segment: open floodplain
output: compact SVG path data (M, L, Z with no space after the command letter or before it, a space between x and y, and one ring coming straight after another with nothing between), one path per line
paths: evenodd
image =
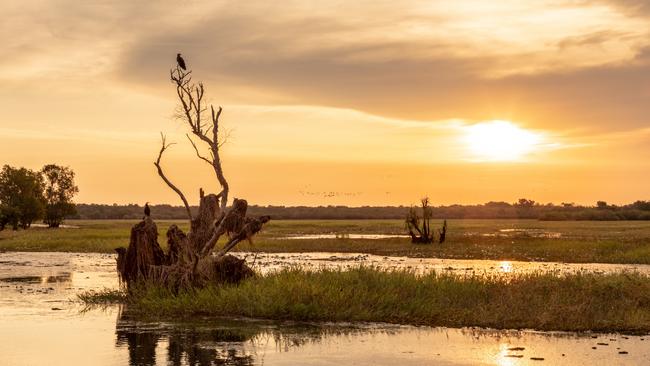
M650 221L549 221L527 220L448 220L449 230L445 245L408 245L404 220L273 220L255 238L252 246L245 242L240 244L236 249L246 251L275 252L332 252L365 253L380 255L466 259L481 259L586 263L639 263L650 264ZM65 230L50 230L41 227L15 232L8 230L0 232L0 250L13 251L55 251L113 253L116 247L127 245L131 226L137 222L132 220L69 220ZM187 232L187 221L157 221L160 245L166 247L165 233L170 224L175 223ZM432 226L440 226L443 222L434 220Z
M650 322L649 280L650 268L650 222L546 222L523 220L450 220L448 241L442 245L411 245L400 221L273 221L252 244L244 243L235 255L246 258L262 276L234 288L193 293L165 301L166 294L150 293L131 303L105 302L93 293L120 297L113 247L126 246L131 221L70 221L67 228L56 230L36 228L25 231L0 233L0 293L0 351L6 364L30 365L34 364L237 365L386 365L391 364L494 365L564 364L569 365L650 365L647 333ZM160 241L162 245L168 222L159 222ZM230 299L245 295L249 299L258 296L251 304ZM79 295L101 304L92 306L79 300ZM39 344L38 352L24 348L23 344ZM461 326L469 321L485 327ZM571 301L582 296L591 301ZM273 303L260 305L263 298ZM557 331L561 328L581 331ZM539 324L531 327L516 324Z

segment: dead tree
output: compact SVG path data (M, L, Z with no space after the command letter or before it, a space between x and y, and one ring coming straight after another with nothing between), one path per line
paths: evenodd
M442 228L438 230L439 236L439 244L440 244L444 243L446 239L447 227L447 222L448 221L444 220Z
M167 142L165 136L161 133L161 147L154 164L160 177L170 189L177 193L185 207L190 227L189 233L185 234L177 225L171 225L167 231L167 252L163 251L157 240L158 232L155 222L148 215L132 228L129 248L117 248L117 266L120 277L127 285L142 279L174 287L202 286L211 283L236 282L252 274L252 270L242 260L226 254L241 241L251 239L271 218L267 216L247 217L247 200L234 199L232 206L227 210L229 186L223 172L219 151L226 139L220 136L219 124L222 108L209 105L209 119L204 99L205 88L202 83L192 83L191 71L185 71L178 66L170 71L170 78L175 87L179 103L178 117L189 127L190 133L186 134L198 158L210 165L215 174L219 189L217 194L206 194L200 188L198 212L193 216L186 196L166 175L161 163L163 155L172 144ZM212 253L218 241L225 233L228 238L226 244L216 255ZM207 155L201 152L202 148L207 150Z
M418 211L415 207L411 207L406 218L405 223L411 237L412 243L417 244L429 244L433 243L435 234L430 227L430 221L433 215L431 207L429 205L429 198L426 197L421 200L421 206L422 217L419 216ZM447 224L445 219L442 228L438 230L438 242L442 244L445 240L447 228Z

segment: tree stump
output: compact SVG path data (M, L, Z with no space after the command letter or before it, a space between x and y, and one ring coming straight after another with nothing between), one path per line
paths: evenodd
M171 225L167 231L167 252L163 251L157 240L158 236L157 226L151 218L147 216L132 228L129 246L125 248L117 248L117 269L121 282L128 287L135 283L152 283L176 289L185 287L201 287L213 284L236 283L254 274L253 270L241 259L226 253L240 242L250 238L260 231L264 223L270 220L269 216L246 217L247 204L245 200L236 199L229 211L224 216L221 212L217 196L212 194L201 198L198 215L192 220L190 233L186 235L177 225ZM212 255L212 250L221 236L227 233L231 234L228 241L216 255Z

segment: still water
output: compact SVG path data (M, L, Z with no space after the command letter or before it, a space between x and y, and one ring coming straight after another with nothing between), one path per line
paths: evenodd
M114 256L97 254L50 253L0 253L0 365L6 365L360 365L650 365L650 338L615 334L585 334L524 331L501 331L467 328L458 329L402 326L383 324L320 324L258 321L247 319L196 319L192 322L139 322L129 317L128 309L116 306L86 311L74 298L77 293L87 290L118 287ZM570 271L593 270L604 272L634 270L649 273L648 266L594 265L574 265L543 263L417 259L372 256L357 254L306 253L302 254L267 254L237 253L253 261L262 272L300 263L310 268L354 265L362 263L391 268L408 267L423 271L432 269L464 272L509 274L537 270Z

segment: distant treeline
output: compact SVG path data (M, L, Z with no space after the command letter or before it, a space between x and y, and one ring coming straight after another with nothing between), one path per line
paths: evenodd
M434 219L535 219L551 221L578 220L600 220L604 221L627 220L650 220L650 201L639 201L626 205L610 205L603 201L598 201L595 206L582 206L571 203L553 204L542 204L526 199L520 199L517 203L493 202L476 205L456 205L432 207ZM336 206L320 206L316 207L298 206L260 206L252 205L247 212L251 215L269 215L275 219L404 219L409 211L408 206L368 206L358 207ZM69 218L78 219L139 219L143 217L143 207L135 204L124 205L86 204L77 204L77 213ZM181 206L161 205L151 205L152 216L157 219L185 219L185 209ZM197 211L197 207L191 209Z

